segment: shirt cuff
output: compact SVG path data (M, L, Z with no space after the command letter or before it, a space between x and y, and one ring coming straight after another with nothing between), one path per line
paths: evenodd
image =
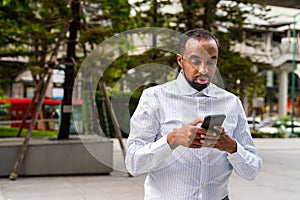
M237 164L244 161L246 157L247 153L244 149L242 145L240 145L237 141L237 151L234 153L228 155L227 157L230 163L234 165L235 164Z
M169 157L172 153L172 150L170 146L167 141L167 135L164 136L152 144L152 148L157 155L162 156L165 158Z

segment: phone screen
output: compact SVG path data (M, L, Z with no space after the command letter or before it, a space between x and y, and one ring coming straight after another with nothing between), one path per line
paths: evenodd
M207 130L211 130L215 129L212 127L217 126L222 126L223 123L226 117L226 115L224 114L220 114L216 115L209 115L204 118L204 122L202 123L201 127Z

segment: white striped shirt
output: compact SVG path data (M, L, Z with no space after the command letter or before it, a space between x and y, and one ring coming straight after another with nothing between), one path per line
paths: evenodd
M131 119L130 126L130 133L127 143L126 166L129 172L134 175L148 173L145 183L145 200L181 200L194 199L207 200L220 200L229 194L228 182L233 169L240 176L248 180L253 180L262 168L262 160L257 156L254 143L252 139L244 110L240 101L236 96L222 89L211 83L209 86L200 92L192 88L185 79L181 72L176 80L171 81L162 85L146 89L142 95L137 108ZM223 124L225 131L237 140L237 152L232 154L212 148L206 148L194 149L180 146L172 151L167 141L167 134L183 126L197 118L203 118L209 114L226 114L226 118Z

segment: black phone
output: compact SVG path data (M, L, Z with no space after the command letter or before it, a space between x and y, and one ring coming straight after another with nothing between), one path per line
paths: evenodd
M218 114L214 115L207 115L204 119L203 123L202 123L201 127L207 130L214 130L214 126L222 126L223 123L226 117L226 115L224 114Z

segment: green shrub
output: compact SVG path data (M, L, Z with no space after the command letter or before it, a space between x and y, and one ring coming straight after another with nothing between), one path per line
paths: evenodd
M266 133L260 132L256 130L251 130L251 136L254 138L284 138L284 132L279 130L278 132L274 134L272 133Z

